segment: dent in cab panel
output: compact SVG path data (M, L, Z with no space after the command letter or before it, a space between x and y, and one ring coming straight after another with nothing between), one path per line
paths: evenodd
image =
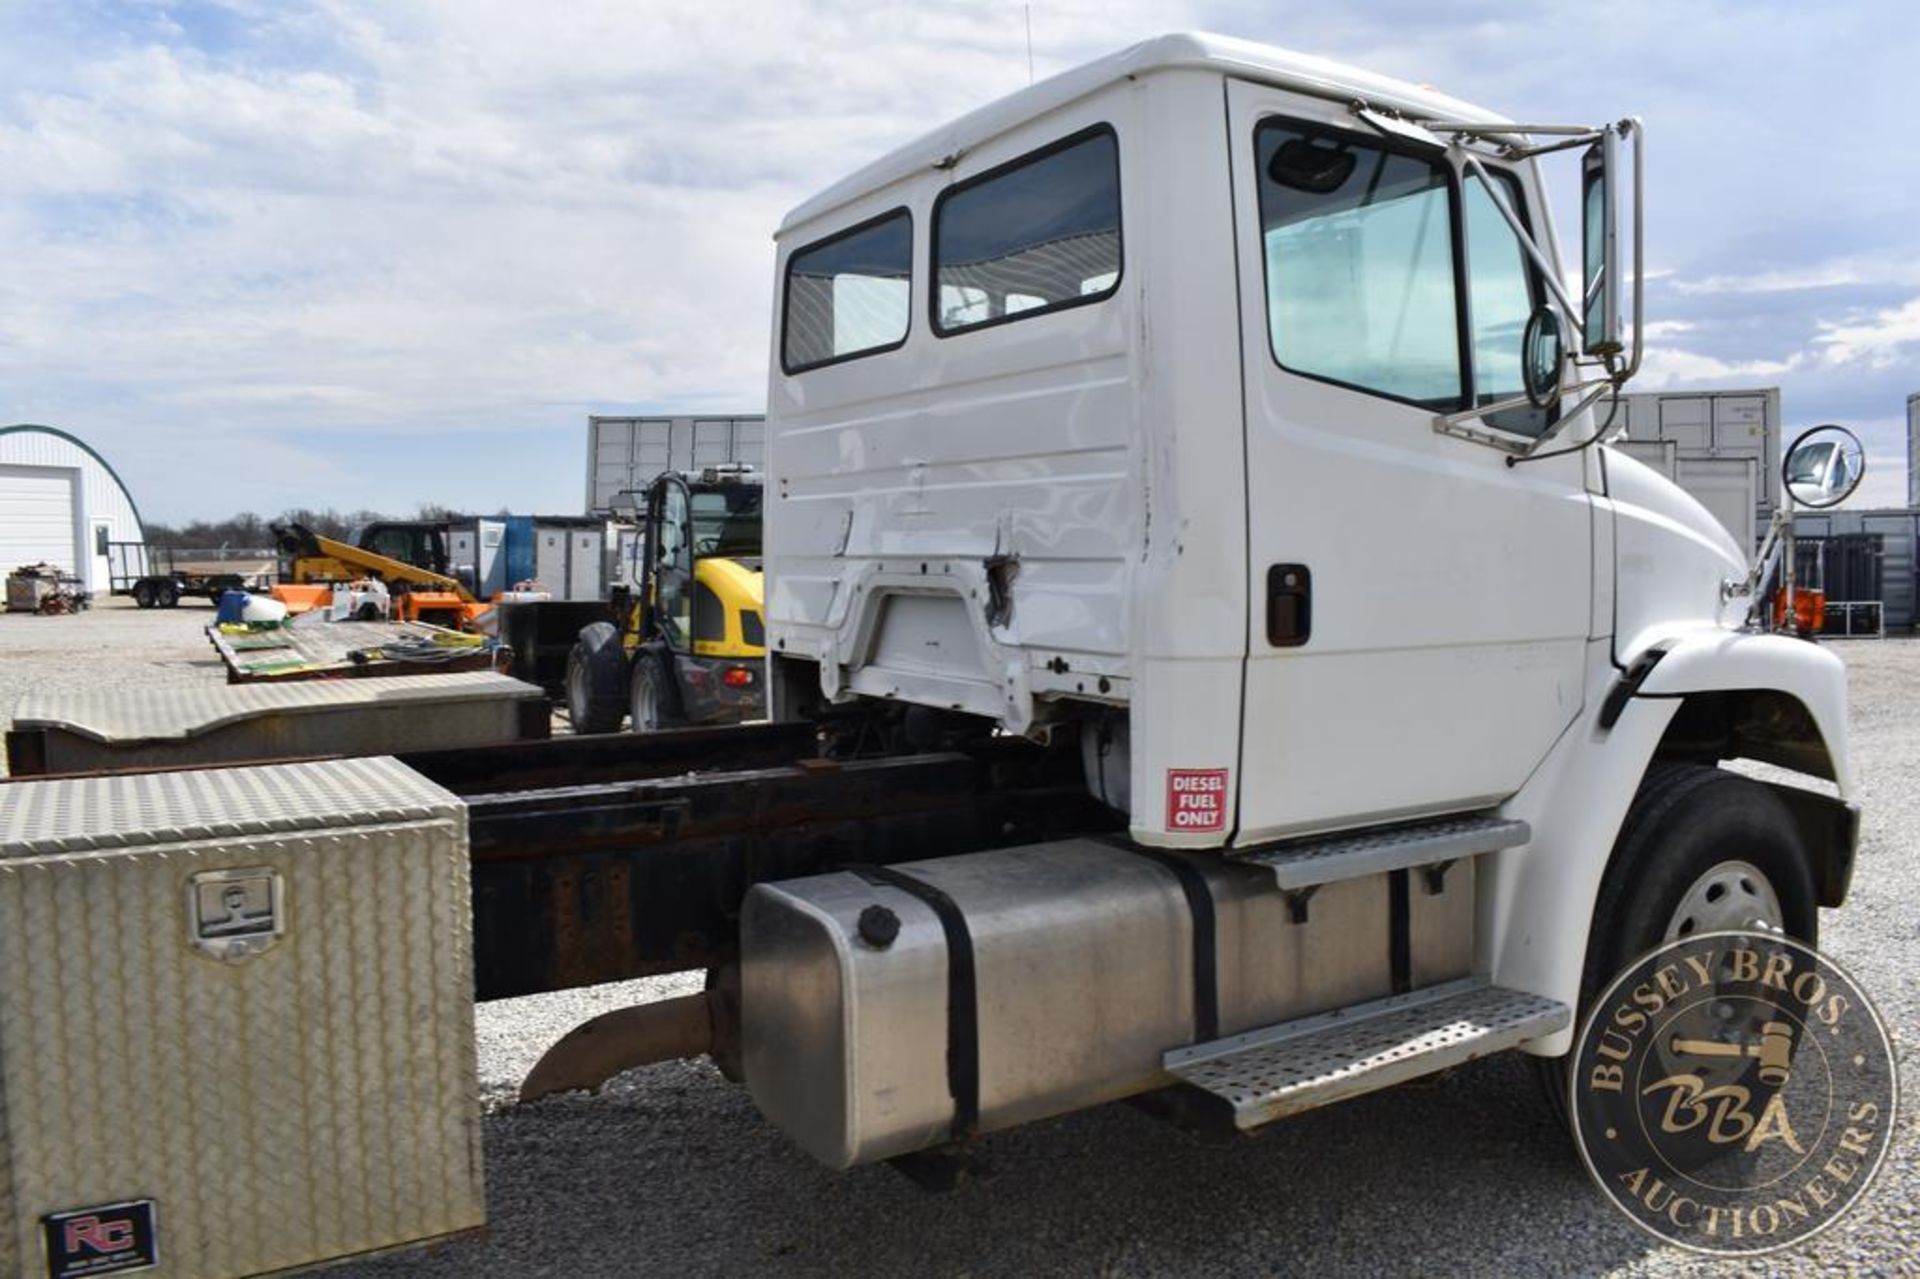
M769 446L775 481L770 542L779 549L768 601L775 645L785 636L790 654L833 658L853 678L863 667L885 668L942 703L1001 717L1007 711L1006 672L1070 655L1115 671L1125 659L1125 549L1137 532L1127 492L1132 414L1125 311L1121 132L1090 107L1088 123L1027 128L879 197L897 206L805 240L784 259L781 337ZM888 607L888 596L944 595L960 608ZM916 618L913 636L889 636L893 620ZM921 660L900 659L908 638ZM892 580L910 560L910 584Z

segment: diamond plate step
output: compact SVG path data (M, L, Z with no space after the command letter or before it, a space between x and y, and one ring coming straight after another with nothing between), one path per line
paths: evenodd
M1237 1128L1250 1129L1279 1118L1442 1070L1566 1027L1572 1019L1568 1005L1471 978L1168 1052L1162 1062L1169 1073L1229 1103Z
M1236 861L1269 867L1275 874L1278 889L1285 891L1478 855L1525 844L1532 836L1527 822L1482 814L1391 826L1290 841L1235 855Z

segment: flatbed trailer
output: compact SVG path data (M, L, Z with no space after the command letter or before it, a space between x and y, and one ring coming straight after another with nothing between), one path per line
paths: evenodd
M132 598L140 609L176 607L182 598L202 597L215 604L227 590L261 589L262 583L258 576L200 568L184 569L176 567L171 550L139 543L109 542L110 594Z
M496 664L494 650L479 641L479 637L421 621L334 621L318 610L292 617L290 624L267 630L229 634L213 623L205 629L210 643L226 666L228 684L277 683L301 680L405 676L491 669Z

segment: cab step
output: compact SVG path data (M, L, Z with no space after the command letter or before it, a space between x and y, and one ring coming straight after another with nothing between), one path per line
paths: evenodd
M1571 1021L1571 1008L1561 1002L1497 986L1477 977L1464 979L1167 1052L1162 1066L1174 1076L1228 1103L1235 1127L1247 1130L1286 1116L1427 1075L1565 1028Z
M1525 844L1532 836L1527 822L1490 815L1468 815L1316 836L1229 855L1241 863L1264 866L1273 871L1278 889L1288 891L1381 873L1458 860Z

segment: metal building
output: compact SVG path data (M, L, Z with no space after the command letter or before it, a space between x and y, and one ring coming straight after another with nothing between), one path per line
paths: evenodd
M0 574L24 564L47 562L81 579L89 591L106 595L116 560L127 569L134 566L114 544L143 549L146 537L136 504L113 468L85 442L63 431L42 425L19 424L0 427ZM140 571L144 572L144 549L134 552Z
M765 463L765 419L763 414L720 417L649 417L589 416L586 510L589 514L605 514L620 505L616 500L623 493L642 493L663 470L688 471L725 463L745 463L759 470Z

